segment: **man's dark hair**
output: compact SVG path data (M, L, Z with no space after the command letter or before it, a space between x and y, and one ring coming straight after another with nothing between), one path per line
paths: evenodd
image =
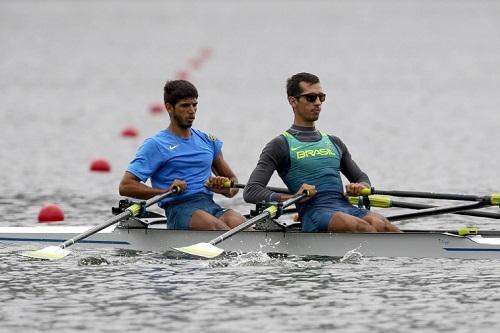
M304 72L302 72L294 75L288 79L286 84L287 90L287 96L297 96L301 94L302 90L300 86L299 85L300 82L305 82L309 84L313 84L320 83L319 79L316 75Z
M182 99L191 98L198 98L198 93L196 87L191 83L185 80L174 80L170 81L167 81L164 87L164 104L170 103L174 107L178 101Z

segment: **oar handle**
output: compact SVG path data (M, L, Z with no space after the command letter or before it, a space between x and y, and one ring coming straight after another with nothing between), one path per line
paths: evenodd
M369 203L371 207L385 208L389 208L392 207L391 199L387 197L375 195L369 195L368 197ZM353 205L359 205L360 198L358 197L348 196L348 201Z
M160 195L154 197L148 200L144 203L144 207L148 207L160 201L173 194L179 193L182 192L182 188L179 186L174 186L172 189Z
M129 217L138 215L143 207L148 207L162 200L171 195L181 192L182 190L178 185L170 190L160 195L154 197L150 199L143 203L135 203L130 206L123 212L111 218L103 223L92 228L83 233L72 238L67 240L59 245L63 249L74 244L79 241L87 237L104 229L109 226Z
M277 215L278 209L278 205L272 205L265 209L262 213L247 221L241 224L221 235L217 237L209 242L211 245L215 245L221 242L239 232L243 230L248 228L261 220L268 217L273 217ZM310 195L306 190L304 192L281 203L280 205L285 208L295 203Z
M223 185L224 187L229 188L235 188L244 189L246 186L246 184L236 183L233 181L227 180L229 181L224 182ZM266 188L274 192L284 194L288 194L290 193L288 189L286 188L274 187L270 186L266 186Z

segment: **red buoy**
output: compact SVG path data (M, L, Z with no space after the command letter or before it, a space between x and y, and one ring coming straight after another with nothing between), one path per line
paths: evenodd
M153 113L159 113L164 111L164 105L159 103L155 103L150 106L150 111Z
M212 53L212 49L210 48L204 48L202 49L201 50L201 56L203 59L207 59L211 57Z
M40 210L38 216L38 221L41 223L52 222L63 221L64 219L64 214L61 208L54 204L45 204Z
M176 78L179 80L188 80L189 78L189 72L186 70L179 70L176 74Z
M111 170L111 166L109 162L107 160L103 159L96 159L92 161L90 166L90 170L96 172L108 172Z
M190 60L190 64L193 69L197 69L200 68L201 65L203 61L203 59L198 58L194 58Z
M124 137L137 137L138 135L138 130L136 128L132 127L127 127L122 130L121 135Z

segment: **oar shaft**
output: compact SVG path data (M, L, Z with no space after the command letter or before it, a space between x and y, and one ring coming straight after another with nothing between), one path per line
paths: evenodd
M267 210L264 211L264 212L243 223L223 234L214 239L209 242L210 244L215 245L221 242L239 232L244 229L248 228L264 218L271 216L271 212Z
M92 228L83 233L72 238L67 240L59 245L63 249L72 245L79 241L112 225L122 220L135 215L139 214L141 207L140 203L135 203L129 207L123 212L109 219L103 223ZM176 187L171 190L160 195L154 197L148 200L144 203L144 207L148 207L154 204L175 193L180 192L180 188Z
M73 238L67 240L59 245L62 248L66 248L87 237L104 229L109 226L114 224L121 220L133 215L133 212L127 208L125 211L111 218L102 224L96 226L79 235L78 235Z
M277 206L271 206L266 208L262 213L230 230L223 234L208 242L212 245L215 245L221 242L239 232L245 229L250 227L261 220L268 217L274 217L278 209ZM289 206L300 200L308 195L307 193L303 193L298 196L290 198L282 203L282 207L284 208Z
M489 204L483 201L482 202L478 202L466 204L457 205L442 207L437 207L420 210L416 212L401 214L396 215L387 217L388 221L397 221L428 216L442 214L453 213L464 210L481 208Z
M369 203L371 207L385 208L398 207L396 208L419 209L425 209L439 207L439 206L420 203L398 201L394 200L387 196L373 195L368 196ZM500 219L500 214L498 213L485 211L467 210L456 212L452 214L480 217ZM355 206L359 204L360 197L349 197L349 202Z
M417 203L413 203L397 201L391 200L391 207L405 208L412 209L422 209L435 208L439 206ZM468 210L460 211L453 213L454 214L469 216L480 217L492 218L496 219L500 219L500 214L492 212Z
M500 194L496 193L491 196L485 196L473 195L461 194L439 193L430 192L412 191L386 190L380 190L372 188L371 189L367 188L367 189L362 190L362 195L368 195L372 194L387 195L401 197L423 198L434 199L454 200L465 201L481 201L486 200L495 205L498 200Z

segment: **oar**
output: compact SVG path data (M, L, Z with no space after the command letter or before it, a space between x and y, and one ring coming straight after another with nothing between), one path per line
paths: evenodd
M64 242L57 246L49 246L39 250L29 251L21 253L22 256L39 259L51 260L62 259L70 253L66 248L85 238L86 238L98 232L103 229L129 217L136 216L140 213L142 207L148 207L160 201L169 196L181 191L180 187L174 187L173 189L148 200L143 204L139 203L135 203L130 206L123 212L109 219L105 222L92 228L81 234Z
M290 193L287 188L270 186L266 186L267 189L277 193L291 194ZM226 187L245 188L246 185L244 184L240 184L232 182L228 184L230 185L228 186L227 187L225 182L224 185Z
M298 212L299 211L295 208L291 208L287 209L284 209L281 213L281 215L294 214ZM247 218L251 218L252 216L252 214L245 214L244 217Z
M287 188L283 188L277 187L267 186L266 188L274 192L279 193L286 194L290 194L289 190ZM232 181L228 181L223 184L225 188L226 187L229 187L238 188L242 189L246 187L246 184L235 183Z
M375 194L402 197L424 198L433 199L455 200L466 201L479 201L488 200L491 205L500 206L500 193L494 193L489 196L470 195L464 194L449 194L445 193L423 192L416 191L382 190L377 190L373 188L366 188L361 191L361 195L364 196Z
M217 244L223 241L241 231L250 227L260 221L268 217L272 218L276 216L278 209L278 205L272 205L264 210L262 213L230 230L212 240L207 243L203 242L184 247L174 248L176 250L185 253L207 258L213 258L218 256L225 251L224 250L215 246ZM281 203L283 208L289 206L309 195L305 192L297 196L291 198Z
M394 200L388 197L376 195L368 195L369 202L371 207L386 208L397 207L397 208L420 209L434 208L439 206L419 203L405 202ZM489 218L500 219L500 214L498 213L483 211L466 210L453 213L454 214L470 216L479 217L484 217ZM349 202L354 205L358 205L359 201L359 197L349 197Z
M386 217L390 221L397 221L410 219L428 216L438 215L442 214L453 213L470 209L476 209L484 207L492 204L486 200L484 201L450 206L438 207L424 209L414 212L400 214Z

